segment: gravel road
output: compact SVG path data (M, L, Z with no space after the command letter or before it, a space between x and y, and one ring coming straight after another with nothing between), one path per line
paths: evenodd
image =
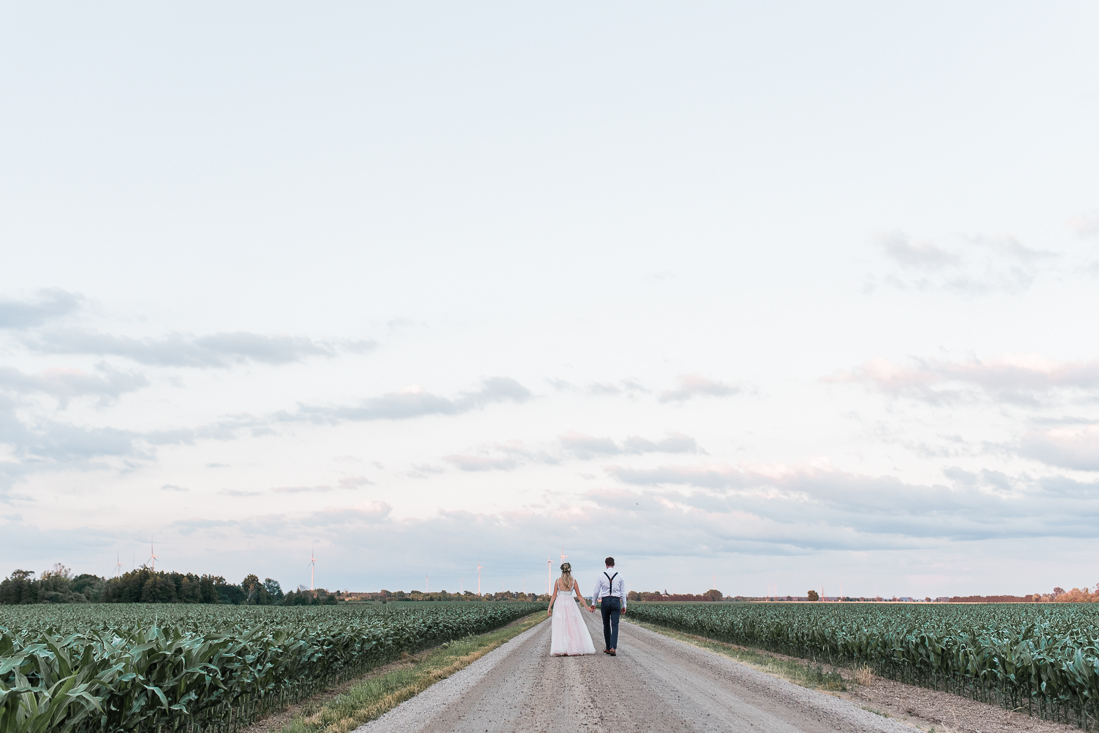
M913 733L913 728L864 710L847 701L803 688L711 653L625 622L621 623L618 656L549 657L550 623L541 623L380 718L357 729L356 733L399 731L403 733L495 732L606 731L610 732L655 731L662 733L728 731L751 731L758 733L805 731L870 731ZM584 613L597 649L603 648L600 615Z

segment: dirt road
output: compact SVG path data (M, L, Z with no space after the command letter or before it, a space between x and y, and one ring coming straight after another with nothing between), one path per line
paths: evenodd
M542 623L382 717L357 729L356 733L399 731L403 733L498 732L605 731L609 732L656 731L660 733L738 731L761 733L804 731L872 731L913 733L914 729L862 709L849 702L788 683L725 658L624 622L620 628L619 655L613 658L599 652L594 656L559 658L549 657L550 623ZM603 648L600 616L584 612L597 649Z

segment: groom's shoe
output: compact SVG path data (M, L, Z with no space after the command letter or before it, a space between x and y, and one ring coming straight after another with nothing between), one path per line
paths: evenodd
M609 648L605 648L603 651L603 653L607 654L611 654L612 652Z
M616 656L616 650L614 649L609 649L607 653L611 656Z

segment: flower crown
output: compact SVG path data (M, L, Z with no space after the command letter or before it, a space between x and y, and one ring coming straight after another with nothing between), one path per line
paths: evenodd
M571 564L567 562L564 562L560 567L561 571L564 572L570 572L571 574Z

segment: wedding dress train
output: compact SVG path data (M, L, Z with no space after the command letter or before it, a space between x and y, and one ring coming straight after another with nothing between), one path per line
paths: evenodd
M551 619L551 656L595 654L595 648L579 607L574 590L563 591L558 589Z

